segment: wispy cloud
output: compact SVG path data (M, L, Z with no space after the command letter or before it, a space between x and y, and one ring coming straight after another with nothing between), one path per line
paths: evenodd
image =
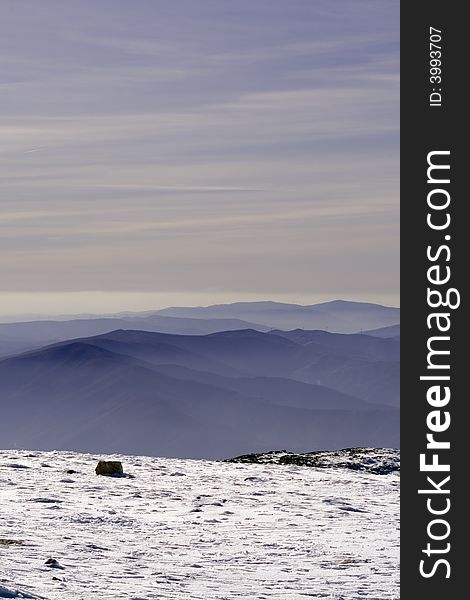
M328 289L339 296L346 280L348 293L398 294L398 4L389 1L261 0L231 4L207 0L173 3L138 0L134 3L84 0L65 9L58 0L43 0L40 12L31 0L15 4L0 24L3 117L0 122L2 172L0 266L3 290L138 290L185 289L188 296L203 288L264 295L289 288L299 296Z

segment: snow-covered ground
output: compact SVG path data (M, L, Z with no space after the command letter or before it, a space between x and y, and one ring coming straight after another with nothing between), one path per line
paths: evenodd
M378 475L346 469L320 469L289 465L239 464L115 455L131 478L98 477L94 472L97 459L106 457L66 452L0 451L0 598L36 598L82 600L218 599L300 599L308 597L342 600L387 600L399 598L399 475ZM64 568L53 568L44 564L52 557Z

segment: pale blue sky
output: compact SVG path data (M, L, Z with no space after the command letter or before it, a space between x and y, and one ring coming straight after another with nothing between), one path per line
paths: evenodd
M388 0L92 0L3 0L0 6L0 157L1 161L0 240L0 313L135 309L172 304L194 304L243 299L280 299L310 303L320 299L347 298L398 304L399 264L398 194L399 88L399 1Z

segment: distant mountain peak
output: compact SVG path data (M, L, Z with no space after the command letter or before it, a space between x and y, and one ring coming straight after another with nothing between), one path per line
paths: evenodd
M360 307L365 308L371 308L386 309L399 310L398 307L384 305L379 303L356 301L347 300L339 299L334 300L310 305L311 307L319 309L323 307L335 307L346 308L344 307L356 308Z

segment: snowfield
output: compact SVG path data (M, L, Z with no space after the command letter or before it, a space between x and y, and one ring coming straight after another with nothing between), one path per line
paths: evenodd
M294 465L246 464L114 455L108 458L122 461L127 478L98 477L94 471L98 459L106 456L64 452L0 451L0 598L36 598L82 600L126 599L130 600L171 599L300 599L309 597L342 600L386 600L399 599L399 474L379 475L347 469L314 468ZM58 561L46 566L48 559Z

